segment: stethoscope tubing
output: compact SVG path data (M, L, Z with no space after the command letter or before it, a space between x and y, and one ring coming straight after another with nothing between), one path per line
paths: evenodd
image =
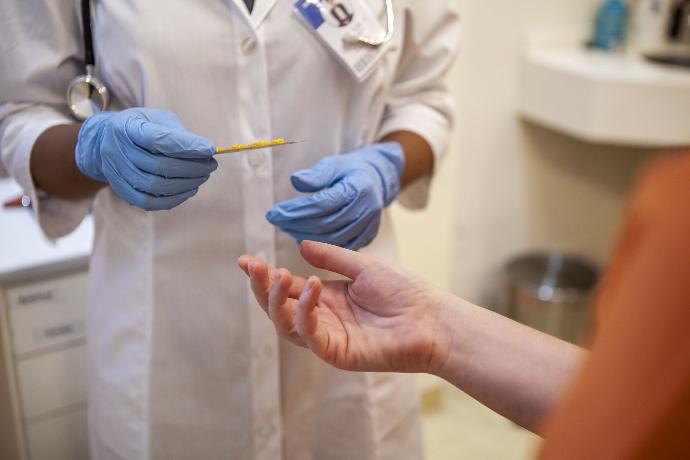
M385 0L386 8L386 32L383 37L376 39L368 37L364 35L356 35L348 39L349 42L360 43L375 47L381 46L391 41L395 32L395 14L393 6L393 0Z

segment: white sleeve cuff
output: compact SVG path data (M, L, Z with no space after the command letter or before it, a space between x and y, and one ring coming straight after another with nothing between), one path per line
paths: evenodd
M47 129L57 125L74 123L74 121L63 114L47 106L7 103L0 106L0 149L4 166L31 199L34 212L41 229L48 238L53 239L66 235L75 229L90 211L93 199L67 200L47 195L36 188L32 178L30 169L31 151L36 140Z

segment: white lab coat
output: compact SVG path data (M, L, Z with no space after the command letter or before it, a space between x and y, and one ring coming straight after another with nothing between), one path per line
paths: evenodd
M304 275L313 272L299 258L294 241L271 226L263 215L273 204L296 195L289 181L290 172L313 165L320 157L352 150L396 130L411 130L425 137L438 157L445 149L451 126L451 104L442 80L457 45L458 22L449 0L397 1L395 46L366 82L357 84L317 39L292 16L292 0L258 0L250 17L242 0L186 1L182 0L96 1L93 15L98 74L115 96L114 108L141 106L174 110L188 129L222 145L277 137L304 140L303 144L246 155L225 155L217 170L194 198L170 212L146 212L126 204L106 187L94 199L71 202L37 194L29 174L29 153L37 136L51 125L73 122L66 114L64 95L69 80L82 72L78 0L2 0L0 8L0 145L6 167L35 200L39 222L48 237L58 237L71 231L91 208L95 217L96 233L91 264L88 338L91 446L94 459L288 459L321 460L416 459L422 457L416 392L411 377L392 374L347 373L328 367L300 348L277 339L271 323L258 308L235 261L241 253L252 253ZM389 219L385 216L377 239L367 251L394 262L396 250ZM410 187L400 198L410 206L422 206L426 199L427 178ZM382 14L384 0L365 0Z

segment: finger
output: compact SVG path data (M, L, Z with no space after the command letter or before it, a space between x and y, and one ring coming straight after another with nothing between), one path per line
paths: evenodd
M268 296L271 286L271 281L269 277L268 268L265 263L257 259L249 261L248 269L250 277L250 285L253 293L258 303L268 315Z
M375 260L369 256L346 249L331 245L312 241L305 241L300 244L300 252L303 258L312 266L344 275L353 280L368 266L372 264Z
M246 255L241 255L237 260L237 264L240 269L249 277L250 276L249 272L249 268L250 256Z
M133 187L120 176L118 172L108 165L104 165L104 173L108 180L113 191L121 198L128 203L132 205L148 211L153 211L168 210L177 207L197 193L198 188L175 195L167 196L156 196L140 191Z
M124 180L137 190L155 196L171 196L197 189L208 180L209 176L205 176L192 178L166 178L140 170L130 160L128 156L124 155L115 154L103 156L104 164L108 165Z
M378 214L371 214L359 218L359 220L349 221L347 225L333 232L321 233L299 232L278 227L283 231L289 234L299 242L304 241L318 241L351 249L355 249L349 246L352 242L370 236L364 233L373 228L378 228ZM313 229L318 231L318 225ZM352 220L356 217L348 217ZM371 237L372 240L375 233Z
M367 246L374 240L377 235L380 224L380 214L377 214L367 222L365 228L359 231L359 234L352 233L354 238L343 246L346 248L355 251Z
M304 291L297 302L296 326L298 334L306 343L311 350L319 356L323 357L327 350L328 339L327 336L328 332L324 329L319 327L317 305L320 297L322 286L320 279L312 275L308 281Z
M289 271L281 269L276 271L273 281L273 285L269 294L269 316L273 322L279 334L283 336L289 336L294 332L295 320L295 312L293 307L291 310L288 300L289 289L292 284L292 277Z
M345 170L341 156L330 156L323 158L311 168L301 170L297 171L291 175L291 181L294 187L299 191L305 193L313 193L330 186L340 179Z
M303 218L327 216L341 209L351 203L354 199L356 195L356 191L341 181L332 187L308 196L299 197L284 201L276 205L266 214L266 218L273 224L277 226L285 222Z
M168 178L188 178L208 176L217 169L218 163L214 158L194 159L181 159L148 152L136 146L131 146L143 152L139 155L130 155L129 157L132 163L139 169L148 173Z
M185 129L181 121L175 112L164 109L157 109L138 107L136 108L127 109L127 110L137 114L149 121L171 127Z
M147 151L177 158L196 158L207 159L212 157L215 152L214 146L209 140L178 127L173 127L149 121L141 117L132 117L125 123L125 133L133 143Z
M284 232L289 233L308 233L318 235L325 235L342 231L347 227L353 225L362 218L361 207L358 199L356 197L345 206L326 216L309 216L287 220L283 220L276 218L271 222Z
M292 278L292 283L290 287L289 293L289 297L294 299L298 299L301 294L304 290L307 282L307 278L301 276L297 276L293 275Z
M301 276L292 275L292 283L289 292L289 298L298 299L305 286L307 279ZM265 263L260 259L250 255L242 255L237 262L239 267L244 271L247 276L250 276L249 269L249 264L255 260L258 262ZM272 278L275 274L276 269L268 265L268 277Z

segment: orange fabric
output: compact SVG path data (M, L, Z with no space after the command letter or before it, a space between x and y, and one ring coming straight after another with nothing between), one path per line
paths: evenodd
M598 296L597 307L597 326L589 358L576 382L545 430L545 442L540 455L541 459L616 459L690 459L690 153L669 156L653 164L638 184L623 232Z

